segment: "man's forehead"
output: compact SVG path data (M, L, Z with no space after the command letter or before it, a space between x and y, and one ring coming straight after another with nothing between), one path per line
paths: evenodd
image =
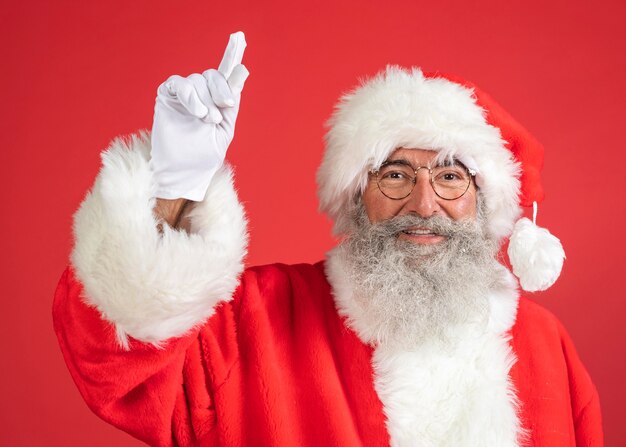
M389 158L400 157L404 156L409 157L427 157L432 158L437 156L438 151L430 149L406 147L399 147L392 151Z
M449 164L457 161L455 158L438 151L428 149L414 148L408 148L402 147L394 150L387 158L384 162L395 161L400 161L407 162L413 165L428 166L433 166L443 164Z
M468 169L473 175L480 174L472 157L458 157L451 151L403 147L399 147L392 152L382 163L387 163L391 161L401 161L416 166L429 166L429 167L459 164Z

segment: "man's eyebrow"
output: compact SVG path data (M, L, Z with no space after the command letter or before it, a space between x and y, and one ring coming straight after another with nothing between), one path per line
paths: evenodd
M438 167L445 167L458 166L467 169L467 167L459 160L455 158L446 158L441 160L433 166L431 164L431 168ZM397 164L406 166L414 168L412 163L406 159L403 158L399 159L389 159L385 161L381 164L381 167Z
M467 169L466 165L456 158L452 158L446 157L438 162L436 166L445 167L458 166Z
M458 159L454 158L450 159L451 158L446 158L439 163L439 166L452 166L456 165L465 167L464 166L463 163L461 163Z
M411 167L412 167L412 165L408 160L404 159L394 159L392 160L387 160L382 163L380 167L385 166L393 164L398 164L405 165Z

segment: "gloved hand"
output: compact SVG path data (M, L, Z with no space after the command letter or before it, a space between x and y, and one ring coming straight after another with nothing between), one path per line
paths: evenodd
M151 140L151 165L157 185L156 197L166 199L184 198L195 201L202 201L213 176L223 163L228 146L233 139L236 118L239 110L241 92L249 72L241 62L246 44L243 32L238 32L231 35L226 49L218 70L210 69L201 74L193 74L185 78L177 75L172 76L159 86L157 94Z

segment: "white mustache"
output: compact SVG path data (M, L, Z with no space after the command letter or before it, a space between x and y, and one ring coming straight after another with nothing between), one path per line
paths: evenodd
M410 232L418 230L444 236L451 237L471 230L475 231L477 225L475 221L468 220L456 221L450 218L442 216L435 216L428 218L424 218L414 215L405 215L394 217L389 219L372 225L375 232L381 236L396 236L403 232Z

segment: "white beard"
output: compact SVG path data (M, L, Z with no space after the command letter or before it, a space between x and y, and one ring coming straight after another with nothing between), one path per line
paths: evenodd
M425 219L412 215L398 217L372 225L361 206L353 219L354 226L351 235L343 241L338 249L342 252L343 269L352 290L354 303L361 308L359 314L375 334L374 342L378 344L392 344L409 348L433 338L446 342L448 332L462 325L486 325L489 318L488 293L502 283L502 267L496 260L497 244L486 236L482 219L458 221L442 217ZM429 247L397 239L400 232L412 226L431 229L447 238L440 243Z
M516 359L508 342L508 332L515 320L518 296L512 275L497 260L497 244L486 237L480 215L476 222L455 222L445 219L412 220L394 219L383 224L371 225L362 210L355 218L352 234L328 255L326 270L339 312L363 342L374 346L372 361L375 389L382 402L392 447L439 446L473 447L478 446L515 447L525 435L516 413L517 397L508 374ZM435 231L448 237L445 241L435 246L425 247L397 240L397 234L404 228L415 225L422 227L432 225Z

